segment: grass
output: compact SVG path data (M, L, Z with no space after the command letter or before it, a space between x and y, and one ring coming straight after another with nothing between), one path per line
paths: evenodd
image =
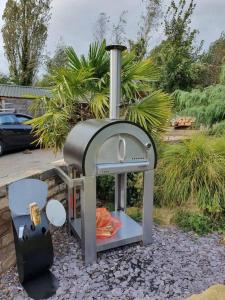
M171 222L171 221L174 217L175 211L169 208L165 208L154 207L153 214L153 220L155 224L163 225L165 226L173 224ZM138 222L141 222L142 218L142 208L138 207L129 207L126 209L126 213L133 219Z
M153 214L153 219L154 223L158 224L159 225L166 226L173 225L174 223L173 221L176 211L177 210L166 207L154 207Z
M221 121L221 122L216 123L212 126L213 127L209 129L207 133L210 135L215 136L219 136L223 137L221 136L225 137L225 121Z
M217 138L209 138L208 136L200 135L195 135L192 139L184 141L181 143L167 146L158 165L156 176L156 187L155 192L157 201L160 206L175 207L187 206L193 203L203 211L207 213L216 214L220 214L224 211L225 205L225 140L223 137Z

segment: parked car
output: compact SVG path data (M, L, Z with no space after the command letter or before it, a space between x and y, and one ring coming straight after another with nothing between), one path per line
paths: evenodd
M35 146L36 145L32 144L35 140L35 138L33 134L32 133L32 126L30 125L25 124L25 122L32 119L32 117L27 115L8 112L0 112L0 155L1 155L9 150L16 150L30 148Z

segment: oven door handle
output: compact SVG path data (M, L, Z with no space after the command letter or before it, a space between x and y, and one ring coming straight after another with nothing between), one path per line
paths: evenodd
M126 142L125 138L120 137L119 139L118 148L118 157L119 161L124 161L126 156Z

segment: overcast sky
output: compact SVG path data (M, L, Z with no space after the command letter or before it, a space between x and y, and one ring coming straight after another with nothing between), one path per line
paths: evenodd
M53 53L59 40L62 39L65 44L73 46L79 54L86 53L88 48L89 43L93 40L94 25L98 17L99 13L104 12L111 17L112 22L116 23L122 10L128 10L128 14L126 31L128 39L134 39L137 33L138 23L143 8L141 0L53 0L52 5L52 16L49 29L45 52ZM207 48L210 43L219 37L220 33L225 30L225 0L196 0L197 6L193 18L192 27L200 30L200 33L198 38L205 41L205 48ZM6 58L4 56L2 36L0 34L0 72L7 73L8 69ZM152 44L159 43L162 35L158 34L152 39ZM6 0L0 0L0 14L2 15L5 6ZM167 7L171 0L163 0L164 7ZM1 28L3 23L0 18L0 26Z

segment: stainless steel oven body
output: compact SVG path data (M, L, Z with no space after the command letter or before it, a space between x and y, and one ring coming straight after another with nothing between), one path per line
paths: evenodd
M70 226L70 230L81 240L82 252L86 264L96 262L97 252L141 241L145 244L152 243L152 220L153 198L153 188L154 170L156 163L156 152L154 143L151 137L142 128L131 122L119 120L88 120L77 124L71 131L66 140L63 153L65 161L69 166L73 166L81 176L77 178L70 178L66 174L59 170L59 174L69 186L68 201L68 221ZM121 190L122 186L117 186L120 191L118 194L122 196L115 203L115 209L112 213L115 217L119 218L122 223L122 227L114 237L104 240L96 240L96 176L126 174L130 172L144 172L143 213L143 217L142 226L129 217L126 213L127 192ZM80 195L81 213L80 217L76 217L76 204L70 201L78 187L80 188Z

